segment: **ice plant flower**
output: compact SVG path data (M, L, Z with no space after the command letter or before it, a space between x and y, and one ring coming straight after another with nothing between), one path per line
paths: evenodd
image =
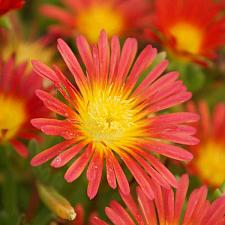
M197 134L201 141L201 143L197 145L190 148L191 151L195 156L192 162L188 164L189 168L191 172L199 177L201 181L209 185L214 187L218 187L225 182L225 120L225 104L223 103L217 104L211 116L206 102L200 102L198 107L191 103L189 105L190 111L197 112L197 111L201 114L201 119L196 125L197 130L198 130Z
M42 40L38 40L34 41L34 40L30 41L26 41L18 38L15 41L13 37L12 39L7 40L4 46L2 46L2 50L0 54L3 59L7 59L10 55L15 54L15 56L16 64L20 64L25 62L29 62L27 69L32 70L32 67L31 60L42 60L44 63L49 64L53 62L54 55L54 51L51 47L47 46L46 45Z
M129 0L125 1L119 0L91 0L85 1L79 0L75 1L71 0L60 0L65 5L65 9L56 6L50 5L43 5L41 8L41 13L46 16L53 19L57 20L59 24L50 25L50 32L53 33L58 34L61 36L67 36L71 37L77 34L82 34L87 37L89 41L93 43L98 41L99 32L104 28L110 37L115 34L118 35L130 34L141 29L150 22L150 4L144 0Z
M153 200L148 199L141 189L138 186L136 191L137 195L137 201L130 195L125 195L120 193L122 199L126 206L126 208L116 201L112 201L109 207L105 207L106 214L112 223L116 225L132 225L136 224L141 225L209 225L225 225L225 196L220 197L211 203L207 200L207 187L203 186L197 189L193 190L187 202L187 206L184 212L184 217L182 212L186 200L186 196L189 184L188 175L183 175L179 180L176 192L171 189L162 188L156 183L152 182L153 190L155 194L155 199ZM93 224L98 225L107 225L107 223L98 218L94 218Z
M9 11L14 9L18 9L22 7L24 3L24 0L0 0L0 16L8 12Z
M167 66L168 62L164 60L151 70L141 84L137 86L140 75L149 67L157 53L156 49L149 45L142 51L136 60L137 42L135 38L128 38L121 50L118 37L114 36L109 44L106 33L102 30L98 43L90 47L86 39L82 36L78 36L76 40L77 47L86 69L82 69L76 57L68 46L62 39L58 39L58 49L74 78L77 85L73 85L56 66L52 69L37 61L33 62L34 70L39 74L50 79L65 99L65 104L41 89L36 92L39 97L49 109L64 117L64 120L39 118L31 120L33 125L49 135L58 135L64 137L64 141L36 155L30 163L35 167L53 158L51 166L58 168L68 163L73 158L77 157L65 173L65 178L69 183L78 178L87 165L88 195L92 199L97 193L101 179L105 159L106 163L106 173L109 186L114 188L118 185L124 194L128 194L130 190L128 181L121 167L119 162L123 161L137 182L150 199L154 196L148 180L149 176L165 187L172 186L176 187L177 181L169 171L153 154L159 154L179 160L192 160L192 154L178 146L172 146L169 142L191 145L198 143L198 139L192 136L195 132L194 128L183 124L198 120L197 114L186 112L174 113L157 116L157 112L186 101L191 98L191 94L186 89L182 82L177 79L179 75L175 72L170 72L161 77L161 75Z
M173 0L175 1L167 0L156 0L155 4L153 28L155 29L156 35L166 49L176 57L188 61L195 61L200 63L204 63L205 59L215 58L217 49L225 44L225 17L223 13L224 8L224 4L217 3L212 0Z
M28 156L28 151L26 147L22 142L21 139L28 140L34 138L38 139L36 131L30 123L31 119L41 115L43 116L47 116L48 112L39 99L35 94L35 89L42 87L42 79L33 72L26 73L26 63L15 65L15 57L11 56L7 61L0 60L0 144L10 143L19 154L24 157Z

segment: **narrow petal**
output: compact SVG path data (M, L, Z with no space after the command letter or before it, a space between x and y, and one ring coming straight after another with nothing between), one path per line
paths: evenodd
M88 146L79 158L75 160L75 161L69 168L66 172L65 176L63 177L69 182L71 182L78 178L84 170L90 159L93 152L93 150L92 146Z
M11 140L10 142L18 154L22 156L23 158L27 158L29 154L28 150L25 145L20 142L16 140Z
M87 172L88 186L87 194L90 199L93 199L96 195L99 188L100 183L101 181L103 166L103 157L100 152L95 152L88 167Z
M36 90L36 92L37 96L41 99L46 107L51 110L65 117L67 117L75 115L75 114L71 109L71 108L66 105L55 98L48 93L44 91L40 90Z
M66 150L58 155L51 163L51 167L52 166L56 168L58 168L64 166L66 164L80 152L84 146L84 144L82 143L78 144L74 143L74 146L71 147ZM70 181L70 179L66 177L65 178L69 183Z
M67 140L65 141L55 145L54 146L47 149L41 152L34 157L33 158L31 161L31 165L34 166L38 166L46 162L51 159L57 155L61 152L63 151L71 145L72 145L74 141L72 140Z

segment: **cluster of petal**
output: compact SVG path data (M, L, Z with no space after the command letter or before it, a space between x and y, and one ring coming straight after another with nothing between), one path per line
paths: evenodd
M116 225L132 225L136 224L141 225L149 225L147 224L156 225L225 225L225 196L220 197L211 203L207 200L207 187L203 186L197 189L193 190L187 202L187 204L183 217L183 213L189 182L187 175L183 175L178 182L176 193L171 189L160 188L160 186L153 182L153 190L155 194L155 199L153 200L148 199L141 189L138 186L136 191L137 195L137 201L134 200L131 195L125 195L120 193L122 199L126 206L126 208L116 201L112 201L109 207L105 207L105 213L112 223ZM96 217L92 220L94 225L107 225L107 223Z
M168 0L156 0L155 3L153 27L156 31L156 33L147 32L151 37L156 38L171 52L180 58L184 58L201 63L207 58L215 58L217 49L225 44L225 27L224 4L216 2L212 0L176 0L172 1Z
M189 111L195 113L199 113L202 119L197 123L193 124L197 130L197 136L201 141L198 145L189 147L190 151L193 153L194 157L193 161L188 164L188 169L189 167L191 173L196 175L206 184L214 187L218 187L225 182L225 167L224 163L225 157L225 103L220 103L216 105L211 115L209 111L209 107L205 101L201 101L203 102L199 102L197 107L193 102L189 103L188 106Z
M62 39L58 40L58 49L74 78L76 85L72 84L56 66L52 69L37 61L33 61L34 69L38 74L51 80L64 98L65 102L59 100L42 90L36 92L47 108L62 116L63 120L42 118L33 119L32 124L48 135L62 136L65 140L35 156L30 163L35 167L54 158L50 165L56 168L62 167L74 158L76 158L65 174L65 178L69 183L78 178L87 166L88 189L87 194L92 199L97 193L100 183L104 166L106 160L106 175L109 186L114 189L118 186L124 194L128 194L130 190L128 181L119 162L122 161L126 166L140 186L149 198L153 198L154 194L149 181L150 176L156 182L164 187L177 186L177 181L171 172L157 159L156 154L183 161L192 159L192 154L178 146L171 145L170 142L187 145L193 145L198 143L198 139L192 136L196 130L185 123L197 121L198 117L195 113L185 112L157 115L158 112L191 99L191 95L178 78L179 74L173 71L161 76L168 64L167 60L162 61L149 72L141 83L137 85L140 76L149 66L158 52L148 44L136 59L137 41L133 38L127 38L121 50L118 37L114 36L109 43L106 33L102 31L97 45L90 46L84 36L78 36L76 40L77 47L86 70L83 71L76 57L66 43Z
M9 142L20 155L24 157L28 156L28 151L26 147L21 140L29 140L33 138L38 140L40 139L36 133L36 129L29 123L31 119L41 115L44 116L48 116L49 113L44 106L40 99L36 96L35 91L38 88L42 88L43 80L33 72L26 73L27 62L17 65L16 66L15 60L15 56L11 56L7 61L0 60L0 105L1 109L0 116L0 144L5 142Z
M2 15L9 11L14 9L18 9L22 7L24 3L24 0L0 0L0 15Z
M90 42L97 42L98 37L99 33L102 29L105 29L109 36L116 35L120 35L125 36L133 34L147 26L150 20L150 6L149 2L142 0L129 0L125 1L119 0L89 0L85 1L79 0L76 1L72 0L61 0L62 4L66 6L64 8L47 4L42 6L40 10L41 14L58 21L58 23L50 26L49 29L50 33L51 33L65 37L72 37L76 34L81 34L87 37Z

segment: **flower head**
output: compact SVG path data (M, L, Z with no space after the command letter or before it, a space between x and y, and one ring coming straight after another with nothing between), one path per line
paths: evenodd
M41 41L43 40L38 40L34 41L34 40L27 41L20 39L17 37L16 39L12 38L10 40L10 38L6 41L5 45L2 46L2 50L0 54L4 60L10 57L10 55L15 54L15 60L17 65L22 64L20 63L28 62L27 69L32 70L32 67L31 60L35 59L36 60L42 60L44 63L49 64L53 61L54 52L52 48L45 45L45 43Z
M225 182L225 133L225 104L221 103L217 105L211 116L206 102L200 102L198 109L191 102L189 105L190 111L196 112L199 111L201 118L200 122L195 125L198 131L197 135L201 139L201 143L199 145L193 146L190 149L195 156L192 162L188 164L189 167L192 173L198 176L201 180L201 181L214 187L218 187Z
M215 57L215 51L221 46L225 44L225 18L223 13L222 15L223 6L212 0L173 0L175 1L167 0L156 0L155 12L153 25L156 31L156 35L168 51L180 59L202 62L207 58L211 58Z
M137 194L137 201L134 200L131 195L125 195L120 193L122 199L126 206L126 208L116 201L112 201L109 207L105 207L105 211L107 216L114 225L131 225L135 224L142 225L149 225L147 224L156 225L225 225L225 196L223 196L211 203L207 200L207 188L204 186L194 190L187 201L187 205L183 215L183 210L186 200L185 202L189 182L187 175L183 175L178 182L176 193L171 189L162 188L157 184L153 182L152 185L155 195L155 199L153 200L148 199L141 189L138 187L136 192ZM93 224L98 225L106 225L108 224L96 217L92 219Z
M24 0L0 0L0 15L2 15L9 11L14 9L18 9L22 7L24 3Z
M27 140L34 138L38 138L35 132L35 130L30 123L31 119L40 115L47 116L48 114L47 110L43 106L42 102L37 98L34 91L38 88L42 88L42 79L33 72L26 73L26 63L15 65L15 57L13 56L6 61L0 60L0 126L0 144L7 143L9 142L20 155L24 157L28 156L28 152L25 146L20 140L23 139Z
M133 32L138 30L145 26L150 21L149 18L149 3L143 0L130 0L126 1L118 0L95 0L81 1L61 0L66 7L66 10L55 6L47 5L41 6L41 13L51 18L58 20L58 24L56 25L50 26L50 31L61 36L73 36L79 33L85 35L91 43L97 42L99 33L102 29L105 29L109 36L115 35L121 35Z
M51 164L54 167L61 167L68 163L71 159L76 158L65 174L65 178L69 183L78 178L87 165L88 193L88 197L93 198L97 193L101 179L105 159L108 185L114 189L118 185L124 194L128 194L130 190L128 181L117 158L123 162L149 198L154 196L148 181L149 176L165 187L177 185L176 179L153 154L161 154L179 160L190 160L192 155L180 147L171 145L166 141L190 145L198 143L197 139L191 136L196 132L193 128L183 124L198 120L198 115L191 113L174 113L157 116L157 112L186 101L191 98L191 93L187 92L182 82L177 80L178 72L171 72L160 77L168 64L165 59L149 72L141 84L137 85L140 75L149 67L157 53L149 44L134 61L137 51L137 41L133 38L127 38L121 51L118 37L113 36L109 45L106 33L102 31L97 45L90 46L83 36L78 36L76 40L79 53L86 69L84 72L71 50L63 40L58 40L58 49L74 78L77 85L72 84L56 66L52 69L38 62L33 63L35 71L42 76L49 78L55 85L65 100L65 104L48 93L40 90L36 91L39 97L49 109L64 117L64 120L38 118L31 121L33 125L49 135L58 135L64 137L64 141L40 153L32 159L31 165L37 166L55 157Z

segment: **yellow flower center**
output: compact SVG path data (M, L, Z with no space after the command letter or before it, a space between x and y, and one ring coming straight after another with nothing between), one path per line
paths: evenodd
M220 186L225 180L225 145L213 142L210 142L203 146L202 147L197 158L196 157L196 162L195 162L200 175L203 179L205 179L210 182L214 186Z
M84 35L88 38L90 42L95 43L98 39L99 33L103 28L107 32L109 36L116 34L118 35L122 30L124 25L123 23L124 23L122 16L111 7L110 6L102 5L98 5L96 6L92 6L84 11L80 12L77 18L77 28L79 32L80 33Z
M25 104L19 100L19 99L7 96L2 95L0 94L0 142L6 140L8 140L14 137L19 130L26 119Z
M137 132L140 127L136 121L137 119L137 115L134 115L138 112L134 105L134 100L125 98L120 94L111 94L111 88L103 90L101 89L95 89L92 96L87 97L90 100L84 103L80 106L79 112L81 119L81 130L83 131L84 135L88 142L92 142L98 145L102 144L111 148L111 149L115 149L114 147L124 146L132 141Z
M201 48L202 41L203 37L203 34L200 28L191 24L186 23L184 22L180 22L171 27L170 32L173 36L175 39L176 43L176 47L178 51L184 51L191 54L197 54L200 52Z

